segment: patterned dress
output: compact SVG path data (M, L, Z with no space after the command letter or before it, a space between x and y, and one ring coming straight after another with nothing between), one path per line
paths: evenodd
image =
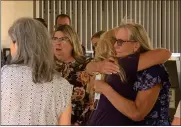
M162 65L156 65L142 71L138 72L137 76L137 80L134 85L134 89L136 92L141 91L147 90L152 88L157 84L162 84L162 86L157 100L153 108L149 114L147 115L143 121L138 122L138 125L153 126L168 126L170 125L169 114L168 116L169 104L169 89L171 85L169 79L168 73L166 71L165 67Z
M91 113L90 106L91 102L89 94L87 91L87 85L89 81L89 75L84 71L87 64L88 63L89 63L91 59L90 58L82 57L81 59L81 63L79 60L68 63L64 63L60 61L55 58L56 66L56 70L61 73L62 77L63 77L66 79L74 86L72 98L72 117L71 121L73 126L76 123L80 125L85 125L85 124L89 118L89 114Z

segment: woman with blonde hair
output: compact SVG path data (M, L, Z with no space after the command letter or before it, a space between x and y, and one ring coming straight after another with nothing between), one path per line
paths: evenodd
M97 46L96 52L96 56L99 60L89 63L86 68L88 73L97 72L105 74L104 80L94 80L93 82L95 91L101 93L100 99L97 108L92 115L88 125L169 125L168 116L168 92L170 85L168 75L164 69L162 65L156 65L162 63L166 61L171 55L169 51L165 49L160 49L152 50L148 43L149 39L144 29L141 25L132 23L126 23L115 29L115 34L112 39L106 41L108 36L105 36L105 40L99 42ZM105 49L100 48L105 44L107 45ZM114 43L114 49L110 44L110 43ZM108 57L112 57L112 55L114 59L108 59ZM116 38L114 37L116 34Z
M71 117L71 111L72 109L71 104L72 86L54 70L54 63L51 40L47 30L42 23L31 18L20 18L10 27L8 32L11 39L11 52L12 60L10 65L5 65L1 70L1 125L70 125Z
M52 40L54 51L56 66L56 70L61 73L61 75L65 78L72 84L74 88L72 98L72 103L73 107L72 112L72 119L71 121L72 125L83 125L87 122L86 121L89 116L90 109L90 105L89 94L87 90L87 84L89 80L89 78L84 71L86 65L89 61L89 59L83 56L83 54L80 42L77 34L73 28L71 26L67 25L60 25L55 31L53 35Z

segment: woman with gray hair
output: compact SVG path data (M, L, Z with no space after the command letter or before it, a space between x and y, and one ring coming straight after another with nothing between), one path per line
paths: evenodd
M70 125L71 115L71 104L72 86L65 79L60 77L58 73L54 69L54 63L53 52L51 44L50 37L46 28L38 21L34 19L30 18L20 18L11 26L8 32L11 39L11 50L12 60L10 65L4 66L1 70L1 96L2 98L1 103L1 125Z

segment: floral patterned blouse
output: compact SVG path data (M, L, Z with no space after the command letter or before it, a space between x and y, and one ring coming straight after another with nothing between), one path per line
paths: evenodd
M137 76L137 80L134 85L134 90L138 92L138 91L142 91L147 90L152 88L157 84L162 84L162 86L157 100L153 108L143 121L138 122L137 121L138 125L151 126L168 126L170 125L169 114L168 116L169 104L169 89L171 85L169 80L169 76L164 66L162 65L156 65L142 71L138 72Z
M74 86L72 98L72 114L71 119L72 125L85 125L88 119L91 112L90 105L91 105L90 101L91 102L89 95L89 94L87 91L87 85L89 81L89 75L84 71L86 66L90 61L91 60L90 58L82 57L80 63L80 60L76 60L72 62L68 63L64 63L60 61L55 58L56 66L56 70L61 73L62 77L63 77L69 81L69 83L73 85Z

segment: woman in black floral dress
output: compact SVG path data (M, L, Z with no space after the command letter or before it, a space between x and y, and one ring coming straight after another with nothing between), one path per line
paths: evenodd
M89 95L88 88L87 90L87 85L89 81L89 77L87 73L84 71L87 64L87 63L91 60L83 56L83 54L80 42L77 34L71 26L67 25L60 25L56 30L52 38L53 47L54 51L56 67L56 70L61 73L62 77L66 78L73 86L74 84L74 89L72 97L72 125L85 125L86 122L89 117L90 111L91 113L90 107L91 101Z

